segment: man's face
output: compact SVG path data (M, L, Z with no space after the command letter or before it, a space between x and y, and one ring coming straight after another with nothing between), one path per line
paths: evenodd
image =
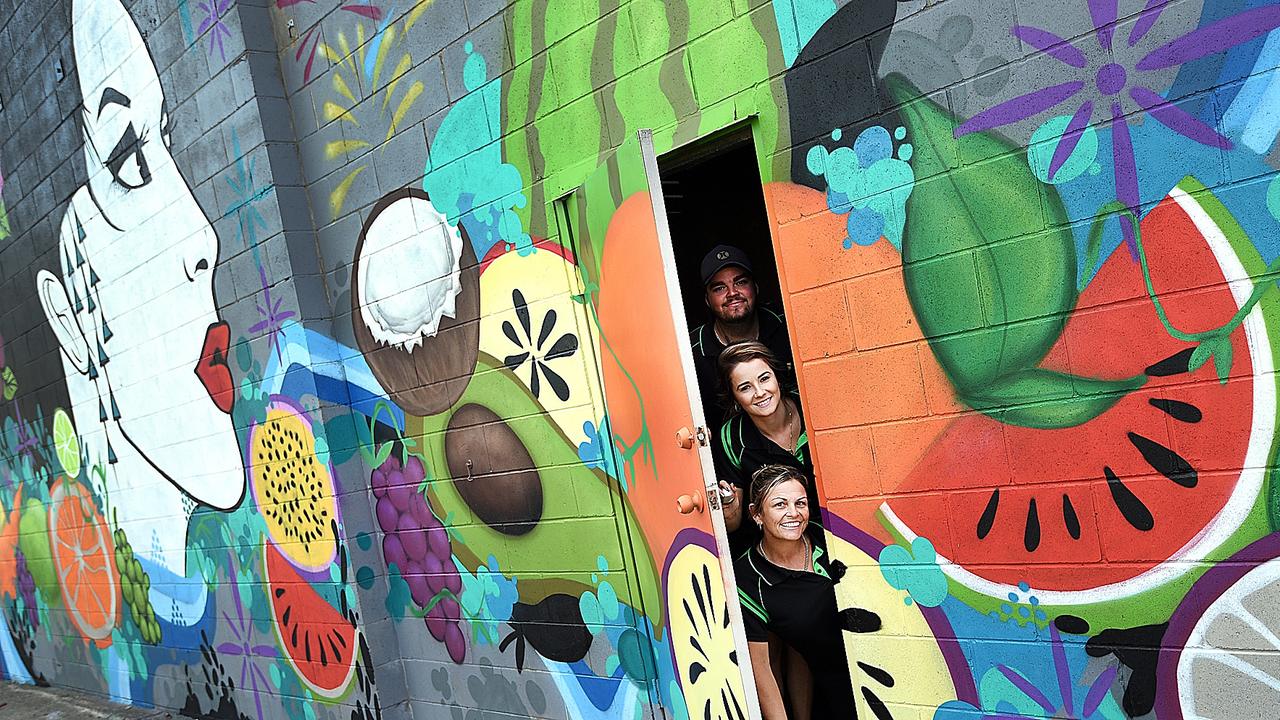
M225 363L228 330L218 320L211 281L218 254L218 239L175 164L168 146L168 117L156 69L133 21L117 0L77 0L74 17L74 49L84 105L82 115L88 184L77 192L68 211L79 242L63 249L68 262L82 251L84 263L73 262L65 276L69 293L78 288L93 300L78 319L102 376L94 382L101 400L125 437L154 468L197 500L219 508L233 507L242 496L243 470L230 413L233 390ZM76 422L100 419L91 407Z
M731 323L749 320L755 314L755 304L756 286L749 272L740 266L728 266L715 273L708 282L705 289L706 302L712 313L718 320Z

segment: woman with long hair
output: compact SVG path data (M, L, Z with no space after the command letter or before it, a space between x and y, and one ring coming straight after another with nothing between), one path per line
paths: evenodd
M735 558L759 539L758 529L743 517L742 509L752 475L765 464L779 464L795 468L811 478L814 474L800 403L777 357L762 343L752 341L730 345L719 355L718 364L723 402L729 412L729 418L721 427L712 446L722 490L724 516L732 553ZM810 482L809 508L816 513L818 506L817 496Z
M754 474L750 488L749 520L759 531L761 539L735 560L735 571L746 637L762 712L766 720L851 717L855 710L834 590L844 568L838 564L833 568L820 542L822 527L810 521L811 480L794 466L771 464L760 467ZM788 661L786 688L787 702L778 678L778 655L770 650L771 635L802 656L808 672L796 678Z

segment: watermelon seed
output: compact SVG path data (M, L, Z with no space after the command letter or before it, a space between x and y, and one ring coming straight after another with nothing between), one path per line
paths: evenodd
M869 676L884 687L891 688L895 686L895 681L892 675L881 668L858 661L857 665Z
M882 701L868 687L862 686L861 691L868 705L878 720L893 720L892 715Z
M296 651L298 644L298 626L294 626L293 630L292 630L290 643L292 648Z
M1154 520L1149 510L1110 468L1104 466L1104 471L1113 500L1125 519L1134 528L1141 531L1150 531L1154 526Z
M336 633L331 633L328 637L329 644L335 658L335 662L342 663L342 655L335 643L334 640Z
M1024 531L1024 546L1028 552L1033 552L1037 549L1040 542L1040 524L1037 510L1036 499L1032 498L1029 503L1027 518Z
M276 588L275 590L275 594L277 598L278 598L282 597L285 593L285 589L283 588Z
M286 627L290 625L290 618L292 606L287 606L282 616L282 620Z
M986 507L980 517L977 528L977 536L979 540L984 539L989 533L993 525L998 507L999 501L999 489L994 489Z
M702 674L705 672L706 668L699 662L695 662L690 665L689 671L689 675L691 683L696 683Z
M1187 423L1198 423L1202 418L1202 411L1195 406L1181 401L1153 398L1148 401L1153 406L1165 412L1175 419Z
M1187 348L1148 367L1144 371L1146 375L1154 377L1162 377L1175 375L1188 372L1191 357L1194 352L1195 348Z
M1196 471L1185 459L1169 448L1136 433L1128 432L1128 439L1139 451L1151 466L1170 480L1185 488L1194 488L1198 481L1198 475Z
M1079 540L1081 536L1081 527L1075 510L1069 496L1064 493L1062 497L1063 503L1063 517L1067 530L1073 539Z

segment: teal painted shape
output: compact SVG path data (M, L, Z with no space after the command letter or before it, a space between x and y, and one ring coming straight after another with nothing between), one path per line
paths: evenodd
M486 60L468 43L464 46L468 56L464 66L464 83L469 92L454 105L443 120L430 145L423 186L435 208L455 224L462 223L478 258L483 258L498 241L514 247L524 256L534 251L531 236L525 231L515 209L525 207L528 200L522 190L524 182L516 166L503 162L501 147L501 85L499 79L487 80Z
M196 35L192 26L188 4L189 0L177 0L177 7L184 40L187 47L192 46L196 39Z
M789 68L804 47L826 21L835 14L837 8L834 0L776 0L773 4L785 63Z

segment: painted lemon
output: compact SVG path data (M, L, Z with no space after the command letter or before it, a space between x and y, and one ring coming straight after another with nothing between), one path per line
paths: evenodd
M845 646L859 717L886 720L893 718L915 718L920 706L937 707L953 699L976 703L976 688L947 620L939 608L925 608L916 603L906 604L906 592L893 588L885 579L877 559L883 544L841 520L829 518L828 542L832 560L842 562L848 569L836 586L838 605L846 616L858 619L846 624Z
M671 644L678 675L690 717L744 720L747 716L742 676L737 657L719 561L713 551L715 541L704 532L688 528L676 538L674 557L669 560L664 581Z
M1280 651L1280 534L1272 534L1250 545L1226 561L1209 569L1194 585L1172 617L1162 645L1170 652L1161 652L1156 681L1160 690L1156 711L1161 720L1202 720L1213 718L1253 716L1240 710L1248 708L1280 707L1280 667L1276 659Z
M327 568L337 552L336 523L338 517L333 479L326 464L316 457L316 440L310 420L302 410L283 397L274 396L267 410L266 420L253 426L247 458L253 482L254 495L271 538L283 554L300 569L316 571Z
M563 255L566 251L551 243L539 243L532 254L524 255L512 251L485 259L480 278L480 303L486 310L480 321L479 349L505 365L526 385L548 415L575 444L595 439L594 433L589 438L584 428L587 423L598 426L601 419L595 415L601 393L594 369L584 360L582 331L591 323L583 306L570 297L578 291L577 272L572 262Z

